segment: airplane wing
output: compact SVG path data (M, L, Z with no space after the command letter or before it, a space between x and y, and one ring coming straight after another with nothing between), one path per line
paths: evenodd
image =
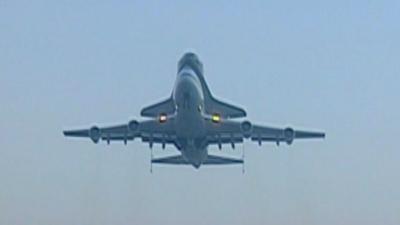
M93 142L98 143L99 140L124 140L124 139L128 140L132 140L135 138L136 134L130 132L129 129L128 124L122 124L124 125L119 125L101 128L94 126L89 129L70 130L64 131L63 132L65 136L78 137L85 137L90 138Z
M233 148L235 143L242 143L244 139L249 139L258 142L260 146L264 142L274 142L278 144L278 146L280 142L285 142L290 145L294 139L302 139L321 138L325 138L325 134L321 132L303 131L299 130L295 130L291 128L277 128L265 126L256 125L252 125L249 121L239 122L237 121L223 120L218 123L207 121L207 136L208 144L218 144L220 148L222 144L232 144Z
M150 120L139 122L134 120L128 123L114 126L100 128L96 126L94 126L89 129L72 130L68 130L63 132L65 136L78 137L83 137L90 138L94 143L98 143L101 140L105 140L108 144L112 141L123 141L126 145L127 141L132 141L136 138L141 138L143 142L148 142L152 148L153 143L159 143L163 145L164 148L166 144L172 144L176 145L176 136L173 122L174 118L169 118L165 121L161 122L158 120Z

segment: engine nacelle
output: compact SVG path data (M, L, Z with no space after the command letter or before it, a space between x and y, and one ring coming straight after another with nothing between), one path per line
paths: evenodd
M292 144L295 137L295 132L292 128L288 127L289 128L284 129L283 133L284 137L285 140L288 145L291 145Z
M244 137L246 138L250 138L252 133L253 128L251 122L247 121L245 121L241 123L241 130L243 134Z
M134 133L136 133L139 128L139 122L135 120L133 120L129 122L128 125L129 132Z
M100 128L96 127L98 126L92 126L94 127L90 128L89 133L89 135L91 139L94 143L98 143L99 139L100 141L101 136L101 132Z

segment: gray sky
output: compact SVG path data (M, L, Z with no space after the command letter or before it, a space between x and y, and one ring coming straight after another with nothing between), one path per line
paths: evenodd
M375 224L396 225L400 223L400 152L397 145L400 123L399 90L400 74L400 1L171 1L139 3L123 1L28 1L0 0L0 224L22 225L119 224L233 224L371 225ZM246 108L250 120L263 124L322 130L328 132L326 141L297 141L291 147L268 144L259 148L255 143L246 143L246 174L242 176L240 167L201 168L198 172L190 167L156 167L153 174L149 173L149 151L147 146L137 141L125 147L122 143L93 145L89 140L66 139L62 135L62 129L126 122L139 116L141 108L169 95L175 78L177 61L187 49L198 53L205 66L205 76L214 94ZM174 154L173 147L163 153L157 146L156 155ZM239 156L241 152L225 149L227 155Z

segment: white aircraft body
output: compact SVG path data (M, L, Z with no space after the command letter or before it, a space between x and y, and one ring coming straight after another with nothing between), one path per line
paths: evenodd
M215 144L221 149L223 144L229 144L234 148L236 143L241 143L246 139L256 141L260 145L264 142L273 142L277 144L284 142L290 145L294 139L319 138L324 138L325 134L321 132L298 131L289 127L284 129L255 125L248 121L239 121L231 119L246 117L246 112L241 108L218 100L211 94L204 77L202 64L194 53L186 53L179 62L177 76L172 94L168 99L145 108L141 112L141 116L152 118L148 120L140 121L133 120L125 124L101 128L94 126L88 129L63 131L65 136L82 137L89 137L95 144L102 140L107 141L108 145L112 141L122 141L126 143L139 137L143 142L149 143L151 149L154 143L161 144L163 150L167 144L174 145L180 153L179 155L153 159L152 157L151 163L180 165L191 165L196 169L203 165L243 164L245 160L212 155L208 154L208 146Z

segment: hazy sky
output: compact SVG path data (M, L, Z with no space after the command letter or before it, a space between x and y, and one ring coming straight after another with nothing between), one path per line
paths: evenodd
M30 1L0 0L0 224L20 225L123 224L175 225L182 224L204 225L213 224L352 225L400 225L400 150L398 146L400 120L399 93L400 75L400 1L141 1ZM215 95L245 107L251 121L263 124L326 131L327 139L323 141L295 141L292 146L267 144L260 148L254 143L246 143L246 173L242 176L240 167L202 167L198 172L190 167L155 167L153 174L149 173L149 146L136 141L126 146L120 143L95 145L88 140L63 138L62 129L123 123L139 116L141 108L168 96L174 83L177 61L186 50L194 50L204 63L206 80ZM164 152L157 145L155 155L175 154L173 147ZM240 156L240 150L233 151L226 147L226 155Z

